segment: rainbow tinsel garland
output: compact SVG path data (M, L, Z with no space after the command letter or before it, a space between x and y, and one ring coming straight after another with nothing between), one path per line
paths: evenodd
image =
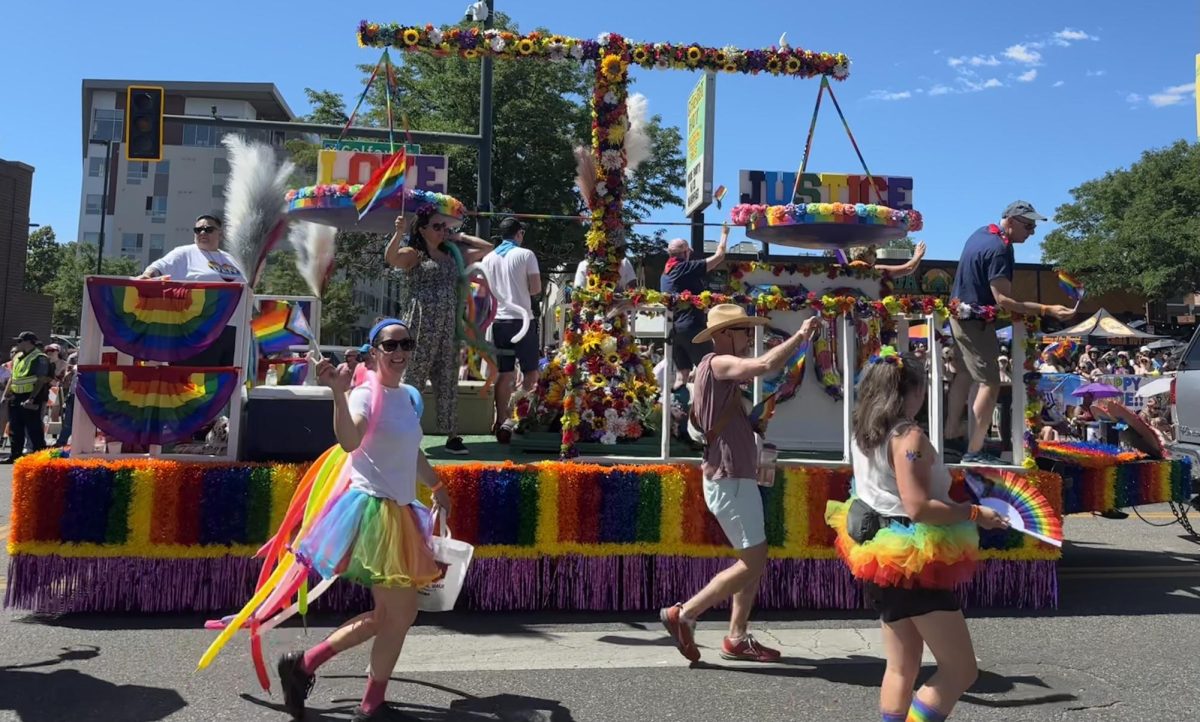
M1039 441L1038 446L1038 455L1058 461L1063 461L1080 467L1093 468L1102 468L1146 459L1148 454L1134 449L1124 450L1116 446L1098 442L1071 440L1061 440L1059 441Z
M1185 503L1193 493L1190 461L1185 458L1175 460L1148 460L1095 469L1073 466L1061 468L1063 509L1065 514L1105 510L1172 501Z
M809 224L855 224L867 226L883 226L902 229L911 232L921 230L923 223L921 214L914 210L898 210L875 204L823 203L799 203L782 205L741 204L734 207L731 214L732 222L739 225L747 225L751 227L773 227Z
M289 189L285 195L288 212L315 209L353 209L357 210L353 198L363 188L362 184L346 184L325 184ZM402 205L406 212L421 212L430 210L449 217L460 219L465 215L465 206L458 200L450 195L418 189L405 189L403 201L399 196L383 200L378 207L398 211Z

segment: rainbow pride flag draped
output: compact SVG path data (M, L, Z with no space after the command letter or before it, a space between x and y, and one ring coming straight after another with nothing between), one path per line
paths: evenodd
M86 279L87 292L106 343L136 359L171 362L189 358L210 346L220 335L237 308L244 286L239 283L212 283L92 277Z
M93 422L109 439L132 445L170 444L188 439L216 416L229 400L238 383L239 370L233 367L108 366L83 365L78 368L77 397Z
M282 300L262 300L260 304L260 313L251 323L251 329L262 353L279 353L285 351L291 346L307 344L313 335L302 305Z
M353 202L358 212L358 217L360 221L382 202L402 194L404 189L406 166L406 150L401 149L389 158L370 178L353 197Z

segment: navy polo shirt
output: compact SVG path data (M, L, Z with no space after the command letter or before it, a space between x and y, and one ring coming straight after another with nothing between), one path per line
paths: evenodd
M694 294L699 294L706 290L705 285L707 274L707 261L704 259L684 261L674 264L661 276L660 289L663 293L678 294L688 290ZM701 329L706 326L706 317L705 313L693 307L689 306L676 312L674 319L675 327L688 330Z
M972 305L992 306L997 303L990 286L992 280L1002 278L1012 281L1014 270L1014 252L1011 243L1007 242L998 226L988 225L977 230L966 241L957 268L951 297Z

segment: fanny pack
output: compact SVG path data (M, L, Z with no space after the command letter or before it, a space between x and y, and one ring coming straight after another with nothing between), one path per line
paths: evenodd
M849 535L856 543L861 544L872 540L886 523L895 522L907 526L912 523L907 517L893 516L883 516L862 500L854 498L847 513L847 531Z

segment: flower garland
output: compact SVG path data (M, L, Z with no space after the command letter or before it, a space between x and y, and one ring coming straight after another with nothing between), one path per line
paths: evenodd
M530 58L552 61L599 62L602 71L615 81L624 75L624 69L618 69L614 61L606 61L606 50L615 49L622 58L622 65L634 64L647 69L679 69L752 74L765 73L803 78L825 75L841 81L849 76L850 59L843 53L818 53L797 48L744 50L729 46L723 48L707 47L695 44L648 43L626 40L617 34L603 33L595 41L533 31L523 34L494 29L421 26L373 23L365 20L359 23L357 37L360 47L395 47L406 51L445 55L455 54L468 60L486 56L507 59Z
M899 229L909 232L920 231L923 227L923 219L918 211L893 209L882 205L857 203L837 203L791 203L783 205L739 204L731 210L731 219L734 224L747 226L749 234L761 227L780 227L815 224L856 224L866 226L880 226Z
M1023 436L1024 454L1023 466L1027 469L1033 469L1037 466L1035 458L1038 452L1038 440L1043 424L1042 414L1043 402L1038 390L1040 375L1037 371L1038 345L1038 334L1041 328L1041 319L1037 316L1014 317L1014 322L1023 321L1025 328L1023 378L1026 388L1025 422L1026 428Z

